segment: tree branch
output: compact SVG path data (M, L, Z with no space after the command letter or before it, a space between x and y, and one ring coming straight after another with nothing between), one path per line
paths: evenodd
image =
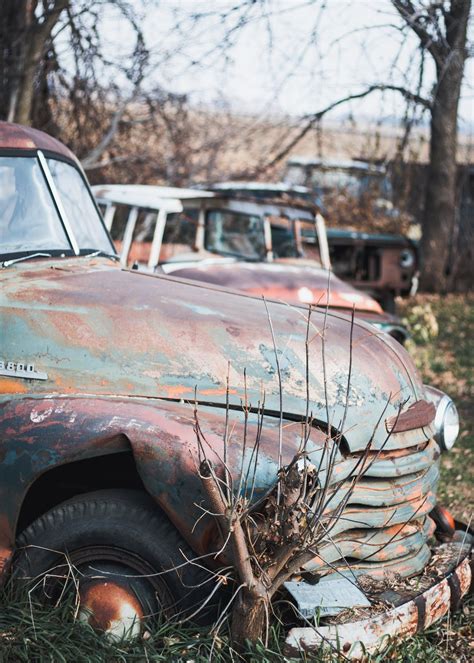
M304 116L303 119L307 120L306 124L295 137L272 158L270 162L263 166L264 171L269 170L279 163L304 137L321 119L326 114L337 107L350 101L364 98L376 91L394 91L398 92L408 100L423 106L426 109L431 109L432 105L430 101L412 92L401 86L386 84L376 84L370 86L364 91L346 96L330 104L323 109L313 114ZM261 172L262 168L257 169Z
M392 0L392 4L408 26L413 30L420 40L421 44L429 51L437 63L441 64L443 58L446 54L442 44L435 40L423 26L420 21L420 11L417 11L410 0Z
M130 99L122 100L118 108L113 115L108 129L102 138L98 143L82 160L83 167L89 170L95 166L96 168L99 160L112 141L119 128L120 123L128 105L135 97L135 91Z

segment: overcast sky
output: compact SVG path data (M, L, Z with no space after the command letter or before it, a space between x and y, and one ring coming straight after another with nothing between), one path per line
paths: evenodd
M149 78L150 84L157 83L172 91L190 94L195 101L211 104L224 99L237 109L257 114L280 113L299 115L316 111L342 96L359 91L369 84L387 82L390 77L396 84L408 84L415 90L418 73L416 55L417 39L410 34L406 40L395 27L401 22L388 0L319 0L309 6L308 0L270 0L248 10L229 11L240 4L237 0L133 0L138 8L143 8L146 39L155 64ZM329 117L347 117L351 110L356 118L400 118L404 109L403 100L395 93L378 94L340 108ZM467 61L460 111L460 130L470 133L474 132L474 58ZM107 20L107 34L112 52L119 53L124 49L126 31L118 28L118 23L111 15ZM426 95L434 81L430 56L426 60ZM224 39L242 16L248 23L230 32L230 44L225 44ZM207 14L193 26L190 18L193 13ZM474 39L474 21L471 21L470 38ZM226 22L218 15L229 14Z

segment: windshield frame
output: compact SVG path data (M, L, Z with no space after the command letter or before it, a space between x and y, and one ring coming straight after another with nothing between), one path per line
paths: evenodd
M68 164L78 172L96 211L110 246L110 253L106 253L107 256L118 258L116 251L105 224L101 213L83 170L77 162L53 151L48 150L30 149L0 148L0 157L36 158L44 180L45 184L50 194L61 224L70 247L69 249L45 249L40 252L44 257L48 256L55 257L86 256L97 251L99 247L80 248L76 240L72 226L69 220L46 159L54 159ZM0 263L38 254L37 248L13 252L3 252L0 245ZM99 251L104 255L103 249Z

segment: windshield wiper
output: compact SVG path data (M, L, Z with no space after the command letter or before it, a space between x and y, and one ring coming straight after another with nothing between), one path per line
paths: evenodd
M0 263L1 267L2 268L6 268L16 263L38 257L52 257L52 255L48 253L43 253L37 252L39 253L36 253L10 260L4 261Z
M114 261L115 262L119 260L120 259L118 255L116 254L109 254L102 250L98 250L91 253L84 255L86 258L99 256L108 258Z

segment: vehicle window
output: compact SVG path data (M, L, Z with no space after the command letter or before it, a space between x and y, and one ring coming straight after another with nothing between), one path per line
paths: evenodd
M159 261L160 263L172 260L178 256L182 256L193 251L196 243L196 236L198 224L199 213L199 209L189 209L179 213L168 213L164 230Z
M301 253L298 249L295 236L293 222L286 218L277 216L268 216L271 226L272 248L274 258L288 258L301 257Z
M250 260L261 260L266 256L263 219L262 217L229 211L212 210L207 212L205 246L207 250L218 254L233 255Z
M115 206L115 210L110 231L111 236L117 249L120 251L123 242L125 230L129 214L131 209L128 205L116 204Z
M0 253L5 254L22 252L60 250L70 250L71 248L37 159L33 157L10 157L0 156Z
M50 158L48 164L67 216L80 249L102 250L110 253L112 249L106 232L94 203L90 192L78 170L70 164Z
M149 261L152 243L156 225L157 212L140 209L135 223L130 250L128 256L128 265L131 266L135 263L142 265L146 265Z

